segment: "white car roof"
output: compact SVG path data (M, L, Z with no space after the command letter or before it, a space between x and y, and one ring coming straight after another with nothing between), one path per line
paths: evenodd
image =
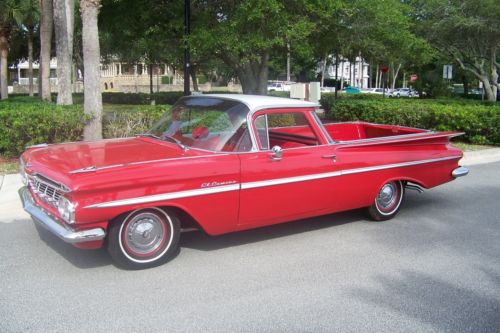
M207 95L202 95L190 96L193 97L215 97L232 100L238 101L247 105L251 112L269 108L288 107L294 108L303 107L315 108L320 106L319 104L311 102L287 98L276 97L257 95L233 94L205 94Z

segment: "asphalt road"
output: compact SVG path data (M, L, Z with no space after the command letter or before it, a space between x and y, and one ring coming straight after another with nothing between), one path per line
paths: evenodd
M44 233L39 234L29 219L16 220L10 223L0 223L0 332L110 332L114 331L137 332L482 332L500 332L500 163L472 166L469 176L421 194L408 192L402 209L396 219L380 223L368 222L359 210L218 237L210 237L198 232L183 235L180 254L170 263L154 269L139 271L125 271L114 267L105 251L84 251L75 249Z

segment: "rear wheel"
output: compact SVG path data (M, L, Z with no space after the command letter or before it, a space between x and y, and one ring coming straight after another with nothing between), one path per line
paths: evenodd
M165 263L177 252L180 235L180 223L178 218L173 212L167 211L157 208L148 208L135 211L110 226L108 238L108 251L115 262L122 267L133 269L140 269L152 267Z
M378 221L382 221L390 219L394 217L397 213L399 209L403 199L404 193L404 187L402 181L391 181L383 185L377 195L372 205L368 209L368 214L373 220Z

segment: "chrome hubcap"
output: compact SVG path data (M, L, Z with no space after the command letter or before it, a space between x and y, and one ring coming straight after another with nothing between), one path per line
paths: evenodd
M160 219L155 214L149 213L142 213L134 217L126 227L126 243L131 250L139 254L146 255L158 249L161 245L165 236L165 232L164 225Z
M390 208L394 206L397 199L397 195L398 191L395 183L389 183L384 185L382 189L380 191L377 197L377 204L380 208L385 210Z

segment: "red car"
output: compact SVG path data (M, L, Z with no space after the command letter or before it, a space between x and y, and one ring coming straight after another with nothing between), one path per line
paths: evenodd
M25 209L37 224L43 226L62 239L80 248L97 248L105 245L113 259L120 265L133 268L151 267L167 261L177 251L181 231L194 228L216 235L280 223L308 217L365 207L370 217L378 221L390 219L398 212L406 189L431 188L467 174L468 170L458 164L463 152L450 144L449 139L461 133L435 132L419 129L359 122L322 124L316 113L319 105L303 101L273 97L238 95L205 95L181 98L148 133L129 138L30 147L20 158L21 171L25 185L19 192Z

